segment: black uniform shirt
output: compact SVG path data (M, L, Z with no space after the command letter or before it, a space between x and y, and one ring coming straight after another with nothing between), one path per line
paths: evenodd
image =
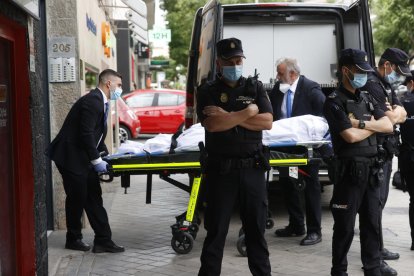
M407 113L407 117L412 118L414 118L414 90L410 92L406 92L401 99L401 102L405 109Z
M386 102L391 102L389 103L393 105L397 105L402 106L394 90L390 86L377 72L374 72L369 75L369 78L365 86L361 90L369 92L372 96L378 103L379 107L385 112L388 110L386 106ZM384 89L387 90L388 91L384 91Z
M206 118L203 112L204 107L211 105L220 107L228 112L235 111L239 111L245 109L249 104L254 103L259 107L259 113L272 113L272 108L266 92L261 83L257 82L256 96L250 95L246 87L247 79L243 77L239 81L238 86L233 88L229 86L218 78L215 81L204 84L198 89L197 98L197 115L202 123ZM254 131L246 129L240 126L237 126L229 130L211 133L206 130L206 147L209 154L232 157L244 157L252 155L257 149L261 147L262 141L262 131Z
M339 103L336 99L338 91L335 91L327 97L324 106L324 115L328 123L331 135L333 146L336 153L340 152L340 149L347 143L340 134L343 131L353 127L347 113L345 105ZM360 94L360 90L356 90L355 94L347 90L340 84L338 90L345 94L348 98L359 101L361 97ZM372 101L374 109L373 115L376 120L380 118L385 116L384 112L379 107L375 100Z

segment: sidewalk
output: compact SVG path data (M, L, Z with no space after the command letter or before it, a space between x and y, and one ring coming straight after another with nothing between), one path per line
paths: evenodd
M153 185L152 204L145 205L145 176L132 176L131 187L126 195L118 183L106 184L111 192L104 194L104 202L108 212L113 234L113 240L127 249L124 253L116 254L106 253L102 254L86 253L64 249L65 231L54 231L49 237L49 275L125 275L154 276L166 275L183 276L196 276L200 265L199 259L204 238L206 233L202 224L195 241L193 249L188 255L177 255L171 247L171 232L170 227L175 221L175 216L185 211L189 194L153 176ZM270 206L275 222L275 228L266 231L266 238L269 246L272 275L294 275L298 276L319 275L329 275L331 263L331 245L333 218L328 208L333 186L327 186L322 196L322 224L323 241L317 245L304 247L298 244L302 237L280 238L274 235L275 229L287 226L288 218L279 191L272 191L270 195ZM401 256L399 260L387 262L402 276L414 276L414 251L409 250L411 243L408 218L408 194L391 187L388 202L383 214L384 240L388 250L399 252ZM236 244L241 223L236 214L232 220L225 249L222 271L222 275L235 275L239 276L250 275L247 263L247 258L241 257L236 248ZM354 276L364 275L361 269L359 235L357 230L348 257L349 265L348 274ZM90 228L83 230L85 242L92 244L94 232ZM187 181L186 175L177 175L173 178L183 181Z

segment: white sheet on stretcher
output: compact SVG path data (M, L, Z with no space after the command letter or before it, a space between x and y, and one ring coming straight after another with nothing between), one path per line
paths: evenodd
M326 140L325 136L329 129L329 127L325 118L311 115L304 115L275 121L273 123L272 129L263 131L263 144L266 145L289 142L302 142L319 141Z
M272 129L263 131L263 144L267 145L272 144L291 142L306 142L326 140L325 136L328 131L328 124L324 118L311 115L304 115L280 120L273 122ZM118 153L126 153L128 152L137 154L142 153L168 153L170 149L172 134L159 134L153 138L147 140L144 144L131 141L121 144ZM204 130L200 123L198 123L185 130L177 139L177 147L175 148L175 152L191 151L198 151L199 149L198 145L200 141L204 142L205 135Z

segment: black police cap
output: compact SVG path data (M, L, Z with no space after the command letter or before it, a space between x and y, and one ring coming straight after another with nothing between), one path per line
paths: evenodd
M366 72L374 71L374 70L368 62L368 58L366 52L363 51L358 49L346 48L348 49L345 49L341 50L339 62L340 66L347 65L355 65L359 69Z
M384 52L381 57L381 59L385 59L393 64L397 65L402 74L406 76L410 76L411 74L410 67L409 69L409 64L410 60L408 55L402 50L397 48L387 48Z
M245 57L243 53L242 44L240 40L236 38L226 38L228 39L223 39L217 42L216 46L217 50L217 56L218 56L224 59L229 59L233 57Z

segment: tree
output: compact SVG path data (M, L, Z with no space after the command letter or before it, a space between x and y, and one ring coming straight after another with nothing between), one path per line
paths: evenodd
M375 53L378 55L382 54L386 48L393 47L399 48L407 52L410 56L414 54L414 33L412 30L412 26L414 26L414 0L376 0L371 3L373 7L373 11L377 16L373 23L373 30Z

